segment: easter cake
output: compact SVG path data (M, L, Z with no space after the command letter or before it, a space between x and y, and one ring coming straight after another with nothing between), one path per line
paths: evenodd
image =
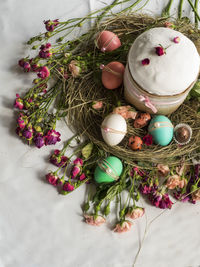
M196 81L198 77L200 66L200 58L197 49L192 41L180 32L167 28L160 27L148 30L137 37L130 49L124 77L125 95L126 100L134 105L140 110L166 115L171 113L177 109L181 105Z

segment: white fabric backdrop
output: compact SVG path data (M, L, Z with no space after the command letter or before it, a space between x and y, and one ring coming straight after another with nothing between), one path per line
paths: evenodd
M85 188L81 188L68 196L57 195L55 188L44 183L44 175L51 167L47 160L49 153L53 148L48 147L40 150L24 145L15 133L15 120L12 108L13 100L17 92L22 93L29 87L32 80L32 76L23 74L16 65L17 61L28 53L25 43L29 38L44 30L43 20L57 18L64 20L74 17L86 15L90 11L103 6L103 3L97 0L59 0L55 1L23 0L18 1L10 0L0 0L0 93L1 97L0 128L1 137L0 164L0 267L62 267L66 266L81 267L128 267L132 265L135 256L144 231L145 221L144 217L135 222L132 231L119 236L110 230L111 223L98 228L92 227L85 224L82 219L81 204L84 200ZM153 267L193 267L200 266L200 202L196 205L177 203L171 211L167 211L154 222L149 231L136 266ZM151 0L145 9L151 13L159 13L168 0ZM145 203L148 222L162 211ZM65 126L60 124L59 129L62 133L63 139L70 137L71 133ZM190 13L186 6L186 14Z

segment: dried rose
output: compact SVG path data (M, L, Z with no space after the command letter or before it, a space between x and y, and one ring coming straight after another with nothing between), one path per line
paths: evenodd
M174 176L170 176L167 180L166 187L169 189L173 189L178 186L179 186L180 180L180 176L176 175L172 175Z
M80 66L79 66L77 61L76 60L72 60L68 66L69 70L74 78L78 77L80 74L81 70Z
M143 66L149 65L150 63L150 59L148 58L146 58L141 61L141 62Z
M128 105L129 106L121 106L114 108L113 112L114 114L118 114L122 116L125 119L135 119L137 114L137 113L132 107Z
M90 225L97 226L99 226L105 223L106 221L104 217L99 215L98 216L92 215L84 214L85 222Z
M126 220L121 223L116 224L114 230L114 232L121 233L125 232L130 231L132 224L130 221Z
M126 215L126 217L133 219L136 219L143 216L145 211L145 209L141 207L138 207L130 209Z
M174 43L179 43L180 41L180 37L176 37L173 39Z
M170 170L168 166L167 165L159 164L157 165L158 171L158 173L163 176L167 176L169 174Z
M157 51L155 51L158 56L162 56L162 55L166 54L166 52L164 48L160 45L161 46L155 47L155 50Z

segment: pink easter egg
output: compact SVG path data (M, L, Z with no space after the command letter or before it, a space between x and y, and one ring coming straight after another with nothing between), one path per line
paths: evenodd
M122 84L123 80L123 76L125 68L123 64L119 62L115 61L113 62L111 62L105 66L102 67L102 82L105 88L110 89L114 89L118 87Z
M96 39L98 47L103 52L109 52L114 50L121 46L121 44L120 40L117 35L112 32L108 31L103 31L101 32L100 32Z

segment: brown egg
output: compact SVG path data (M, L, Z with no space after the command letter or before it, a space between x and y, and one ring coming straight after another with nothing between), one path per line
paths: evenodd
M184 127L180 127L180 129L179 127L175 133L175 136L178 142L183 143L188 141L190 137L190 133L189 129L188 129Z
M134 122L134 127L137 128L142 128L146 126L151 119L151 115L148 113L138 113Z
M105 66L103 65L101 66L102 72L102 82L105 88L110 89L115 89L121 85L123 81L123 77L125 68L123 64L119 62L115 61L113 62L111 62Z
M137 136L131 136L129 139L129 147L133 150L141 150L143 142L141 138Z
M108 31L103 31L99 33L96 39L97 45L99 49L101 49L102 52L109 52L114 50L121 46L121 44L120 40L117 35L112 32Z

